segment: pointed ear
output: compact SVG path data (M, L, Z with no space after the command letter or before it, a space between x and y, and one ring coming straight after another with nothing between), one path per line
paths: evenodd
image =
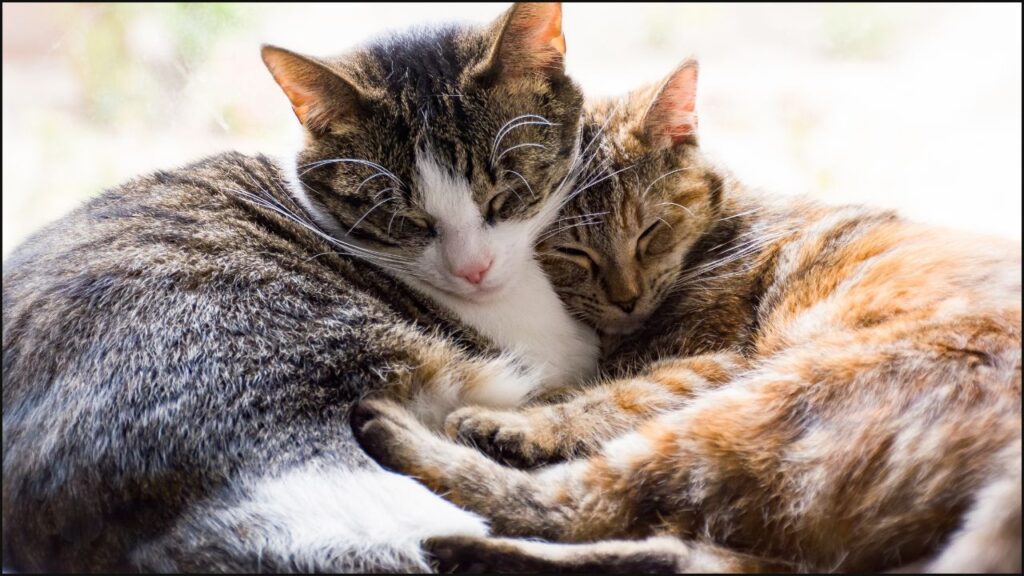
M696 106L698 67L698 62L689 58L679 66L663 83L657 91L643 118L641 125L644 133L652 145L660 147L669 147L685 144L697 144L697 130L698 118L695 110Z
M275 46L265 45L261 47L261 55L268 69L291 102L294 113L302 124L313 133L323 135L332 123L348 118L353 118L358 112L363 100L359 92L354 86L325 64L311 57L304 56Z
M491 26L490 36L493 40L487 56L481 65L479 73L490 78L505 78L532 75L544 75L564 72L565 39L562 30L562 12L561 3L539 3L517 2Z

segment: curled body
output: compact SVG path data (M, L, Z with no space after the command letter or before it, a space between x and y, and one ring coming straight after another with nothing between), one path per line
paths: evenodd
M496 534L582 544L529 544L516 540L459 539L438 544L455 566L490 557L543 567L579 565L608 552L586 542L618 540L624 558L663 571L878 571L920 561L922 569L1020 570L1021 346L1021 253L1019 243L915 224L889 212L856 206L830 207L807 200L778 201L748 190L700 155L696 134L696 63L686 62L662 84L589 108L585 125L604 132L605 172L591 179L592 190L575 198L563 218L583 217L588 224L564 227L546 242L546 266L563 300L605 335L607 379L559 402L506 411L469 406L447 417L448 436L479 446L493 458L424 430L406 411L382 401L361 407L359 442L392 469L409 471L431 489L490 520ZM659 537L678 537L674 549Z
M5 261L3 277L3 565L21 571L426 571L421 540L441 534L485 535L486 522L367 459L353 440L348 418L352 403L367 396L388 397L438 426L448 412L467 403L510 407L596 367L596 336L566 312L532 254L535 241L564 201L574 173L582 96L563 71L559 5L517 4L487 27L444 27L387 38L335 59L314 58L267 46L262 57L305 129L306 140L294 163L230 153L132 180L103 194L30 238ZM522 301L535 303L542 316L522 315ZM504 320L518 309L517 324Z

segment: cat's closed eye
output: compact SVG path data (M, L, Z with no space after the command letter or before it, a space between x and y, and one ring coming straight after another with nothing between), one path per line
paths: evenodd
M486 221L490 224L494 224L497 220L501 210L508 198L512 194L512 190L506 190L494 195L488 203L485 214Z
M556 246L552 248L556 254L580 266L589 270L597 269L598 265L597 262L589 251L580 248L569 246Z
M640 236L637 241L637 257L652 256L661 254L671 249L673 242L670 232L672 228L667 223L660 219L649 226Z
M430 237L437 237L437 232L436 227L427 219L419 215L407 215L404 219L414 226L420 231L426 234Z
M517 213L521 213L538 201L538 197L532 194L527 194L525 189L512 186L494 195L487 203L484 212L484 216L487 223L492 225L498 222L508 219Z

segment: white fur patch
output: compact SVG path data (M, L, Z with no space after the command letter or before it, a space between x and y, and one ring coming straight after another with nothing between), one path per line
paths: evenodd
M317 202L309 196L305 186L299 178L295 155L286 155L278 159L288 188L292 196L305 210L317 225L336 238L343 238L347 235L340 223Z
M415 267L419 279L439 290L461 298L477 300L492 300L500 296L497 292L510 283L516 281L518 272L525 263L532 258L532 234L529 228L513 224L486 225L480 208L475 201L469 184L464 177L451 175L429 153L416 157L424 210L436 219L439 236L417 259ZM454 270L483 261L491 261L490 268L479 285L472 284L455 274Z
M536 388L573 384L595 375L599 353L599 344L596 334L569 314L537 262L531 259L519 273L517 279L504 289L498 298L482 302L461 298L442 292L422 283L413 284L457 314L459 318L494 341L503 349L513 353L539 374ZM495 386L503 385L496 380Z
M474 514L463 510L437 496L410 478L379 470L356 471L321 469L310 466L257 484L252 491L252 501L248 504L279 528L280 541L271 543L277 553L313 559L323 556L320 551L332 550L332 555L347 554L369 565L394 566L414 564L429 572L420 547L425 538L442 535L484 536L488 532L485 522Z
M631 469L641 460L650 456L653 451L653 447L648 439L641 434L634 432L623 436L607 443L602 451L611 467L625 472Z
M1006 475L995 479L977 492L975 504L967 514L963 525L935 561L927 566L927 571L933 573L1020 573L1022 565L1022 475L1021 440L1014 442L998 456L1005 466Z
M443 229L452 231L472 227L479 227L482 221L481 213L473 199L472 191L468 182L463 178L454 176L440 166L436 160L429 155L417 155L416 165L419 175L424 210L436 218Z
M419 278L407 277L406 281L456 313L459 318L522 359L539 374L536 388L575 383L591 377L596 371L599 348L596 334L569 314L533 256L533 243L536 236L548 223L554 212L550 208L528 222L507 222L485 227L467 181L450 175L428 155L417 159L423 190L425 209L438 219L444 233L460 235L478 249L489 250L494 256L493 265L481 285L484 289L497 287L498 291L491 296L480 297L448 273L440 241L425 251L418 265ZM491 396L504 406L508 391L497 389L481 395L481 401ZM507 387L508 379L497 379L494 387ZM557 206L557 198L548 200L548 205Z
M492 227L485 227L468 182L453 176L428 155L416 158L425 210L437 219L444 233L459 235L478 249L488 249L494 256L493 264L480 287L495 290L493 294L479 296L477 288L450 275L440 241L433 242L418 259L415 276L402 275L404 281L454 312L462 320L526 363L534 381L527 391L523 376L495 378L493 386L479 390L474 402L497 407L508 407L511 397L521 402L533 392L544 388L581 382L596 374L600 346L596 333L569 314L533 256L533 241L556 215L560 197L550 198L537 216L527 222L504 222ZM282 165L289 181L292 194L318 224L338 238L346 237L340 224L310 198L297 177L294 160L282 159Z
M448 414L461 407L469 405L476 405L494 408L514 408L525 402L537 389L542 376L536 371L524 371L519 368L517 358L510 353L485 362L480 374L487 385L467 389L453 373L445 371L437 374L428 389L413 397L407 408L422 422L429 427L440 430Z

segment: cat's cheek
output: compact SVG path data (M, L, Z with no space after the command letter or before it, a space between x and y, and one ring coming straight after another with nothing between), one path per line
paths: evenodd
M449 280L439 239L428 244L414 262L412 272L413 276L437 289L450 292L458 288Z
M536 232L539 228L538 224L532 220L524 221L516 221L510 220L497 223L488 230L488 243L495 256L493 267L485 284L498 288L513 283L525 273L525 268L532 262L534 253L533 245Z

